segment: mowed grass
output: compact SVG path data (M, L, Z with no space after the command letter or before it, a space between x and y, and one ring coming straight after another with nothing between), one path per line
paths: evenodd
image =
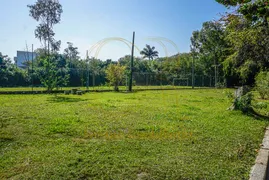
M248 179L250 170L254 162L268 122L264 120L245 115L240 112L226 110L231 104L226 98L223 90L207 89L201 90L147 91L132 93L116 93L112 92L100 93L89 93L82 96L68 95L0 95L0 179L161 179Z

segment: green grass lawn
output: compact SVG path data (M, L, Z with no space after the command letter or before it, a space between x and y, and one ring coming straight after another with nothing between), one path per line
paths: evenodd
M254 163L256 155L263 137L265 128L269 123L265 120L244 115L240 112L225 110L231 105L222 90L207 89L199 90L147 91L132 93L116 93L112 92L100 93L89 93L82 96L68 95L0 95L0 179L161 179L248 179L250 170Z

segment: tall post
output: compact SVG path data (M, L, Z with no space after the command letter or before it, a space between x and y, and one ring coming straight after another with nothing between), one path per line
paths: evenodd
M195 81L194 76L194 56L193 54L192 63L192 89L194 89L194 85Z
M134 46L135 36L135 32L133 32L132 48L131 56L130 71L129 87L129 89L130 93L132 90L132 85L133 71L133 64L134 56L133 58L134 54Z
M215 88L217 88L217 70L216 59L214 59L215 69Z
M87 90L89 90L89 62L88 51L87 49L86 56L87 70L87 85L86 83L87 87Z
M34 66L33 61L34 57L33 52L33 43L32 46L32 74L31 72L32 78L31 76L32 82L32 92L33 94L34 83L34 79L33 72L34 74L33 69L33 64Z

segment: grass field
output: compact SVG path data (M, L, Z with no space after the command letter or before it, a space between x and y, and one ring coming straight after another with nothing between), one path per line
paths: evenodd
M240 112L225 110L231 105L222 90L207 89L199 90L147 91L132 93L116 93L112 92L100 93L89 93L82 96L46 95L0 95L0 179L161 179L247 179L263 137L265 128L269 123L265 120L244 115ZM268 112L269 108L263 111Z
M187 88L191 88L191 86L133 86L134 91L135 90L144 89L178 89ZM32 87L0 87L0 92L3 91L32 91ZM89 87L89 90L113 90L113 87L111 86L98 86L94 87ZM64 88L59 88L59 90L70 90L74 88L77 88L81 90L87 90L87 88L85 87L62 87ZM33 90L36 91L44 91L47 89L43 87L34 87ZM127 90L127 87L125 86L120 86L119 89L122 90Z

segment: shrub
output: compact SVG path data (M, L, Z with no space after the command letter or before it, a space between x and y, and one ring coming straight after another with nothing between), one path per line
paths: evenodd
M266 109L267 108L267 104L264 102L259 102L253 105L256 109Z
M226 87L226 84L224 83L219 82L216 84L216 88L221 89Z
M110 64L106 70L105 73L106 71L107 78L110 84L114 86L114 91L118 91L119 89L118 87L120 84L124 79L125 72L126 68L125 66L121 66L120 64Z
M252 110L251 101L252 103L253 98L253 94L250 92L242 96L235 99L234 105L234 109L236 110L240 110L244 113L246 113Z
M257 75L255 79L256 81L256 89L259 93L261 98L264 99L267 97L269 97L269 71L265 71L264 73L263 71L261 72Z
M71 91L68 90L64 91L64 93L65 95L69 95L71 93L69 92Z

